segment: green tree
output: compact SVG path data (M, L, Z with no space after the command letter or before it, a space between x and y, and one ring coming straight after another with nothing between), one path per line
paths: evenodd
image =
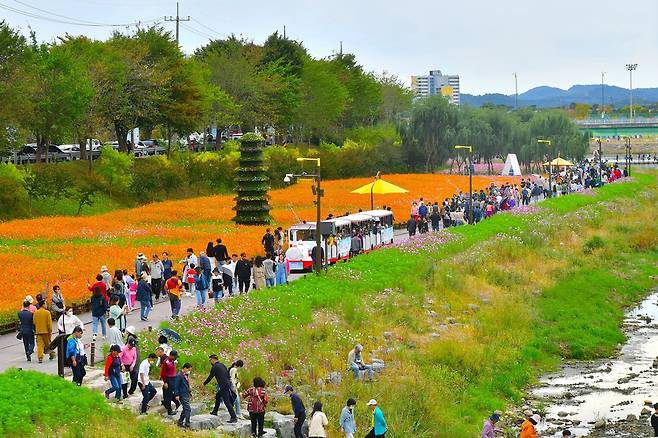
M381 85L382 100L380 113L383 119L387 123L396 123L401 115L409 111L412 107L413 95L412 91L401 83L397 77L384 72L378 79Z
M133 155L120 152L115 150L111 147L106 146L101 149L101 154L96 172L103 177L108 187L109 194L120 192L124 192L132 186L133 178L132 168L133 166Z

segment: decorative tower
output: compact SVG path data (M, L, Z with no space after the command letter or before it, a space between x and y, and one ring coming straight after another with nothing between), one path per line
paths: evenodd
M252 225L270 224L271 219L269 212L271 208L268 202L269 179L266 173L263 156L263 146L264 138L254 133L247 133L241 137L239 168L235 180L237 188L236 205L233 209L237 212L234 220L237 224Z

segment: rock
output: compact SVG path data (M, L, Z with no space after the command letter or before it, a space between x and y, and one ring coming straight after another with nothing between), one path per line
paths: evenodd
M383 336L386 340L390 340L393 336L393 333L389 331L385 331L384 333L383 331Z
M651 406L653 405L652 401L647 399L647 400L644 401L644 405Z
M201 414L199 415L195 415L190 418L191 429L196 431L201 430L207 430L214 429L222 425L223 423L222 419L218 416L207 414Z
M569 414L568 413L564 411L559 411L557 415L560 417L567 417Z
M330 383L334 385L339 385L342 381L342 374L339 372L330 372L327 376L326 380Z
M467 306L471 311L476 312L480 310L480 307L476 304L470 303L472 304L468 304Z
M439 333L433 332L429 335L433 338L439 338L442 336Z
M285 415L275 412L269 412L265 415L267 419L272 421L274 428L278 434L281 438L294 438L294 434L293 430L294 426L294 415ZM302 429L307 429L306 422Z
M602 429L606 427L606 420L604 419L600 419L595 422L594 427L596 429Z
M626 421L630 422L637 421L637 419L636 415L632 414L629 414L626 419Z
M643 407L640 414L642 416L647 416L651 415L652 410L646 407Z
M446 317L446 322L449 324L456 324L457 322L456 318L452 317L448 317L447 319Z
M574 395L570 392L568 391L564 393L563 396L566 399L570 399L574 398Z
M215 429L219 431L224 434L231 435L241 438L247 438L251 436L251 425L250 421L244 420L238 420L238 423L232 423L222 424Z
M430 310L428 313L431 318L435 318L439 317L439 314L433 310Z

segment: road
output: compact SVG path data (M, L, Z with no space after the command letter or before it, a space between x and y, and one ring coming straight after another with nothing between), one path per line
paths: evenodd
M26 362L22 341L16 340L16 332L12 333L0 336L0 372L12 367L21 368L27 370L35 370L47 373L57 374L57 360L49 361L46 355L43 363L39 364L36 357L36 347L31 362ZM133 325L138 331L149 330L158 330L161 322L169 320L171 313L168 299L154 304L152 311L147 322L140 321L139 310L134 311L127 317L128 325ZM91 322L92 318L90 313L77 315L84 324L83 340L88 357L90 357L90 346L92 339ZM196 305L196 298L182 296L181 315L193 310ZM96 346L96 361L102 361L102 346L104 342L99 329ZM395 233L394 239L396 243L406 240L407 236L406 232L400 231ZM306 274L294 273L289 276L289 281L295 281ZM208 300L212 304L213 300ZM56 333L56 323L54 329ZM70 373L69 369L65 370Z

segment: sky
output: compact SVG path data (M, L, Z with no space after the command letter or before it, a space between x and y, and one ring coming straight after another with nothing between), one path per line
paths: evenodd
M626 63L639 64L633 76L633 88L658 87L658 0L652 0L556 0L541 2L534 0L470 0L415 2L410 3L397 0L241 0L182 0L179 5L181 18L191 17L191 21L180 24L180 45L187 54L214 38L237 34L261 44L274 30L282 33L285 25L287 36L303 42L313 57L326 57L338 51L342 40L344 52L354 53L366 70L394 74L408 85L411 75L438 69L444 73L460 75L462 93L479 94L494 92L514 94L514 71L518 74L519 93L543 84L563 88L576 84L600 84L603 71L606 84L629 87L629 75L625 68ZM162 21L164 16L176 15L176 1L171 0L0 0L0 19L27 33L30 26L39 40L50 41L62 34L83 34L96 39L107 39L113 28L105 26L84 26L48 21L11 11L6 7L55 20L107 24ZM165 22L164 26L173 31L175 23ZM114 29L127 31L125 25Z

